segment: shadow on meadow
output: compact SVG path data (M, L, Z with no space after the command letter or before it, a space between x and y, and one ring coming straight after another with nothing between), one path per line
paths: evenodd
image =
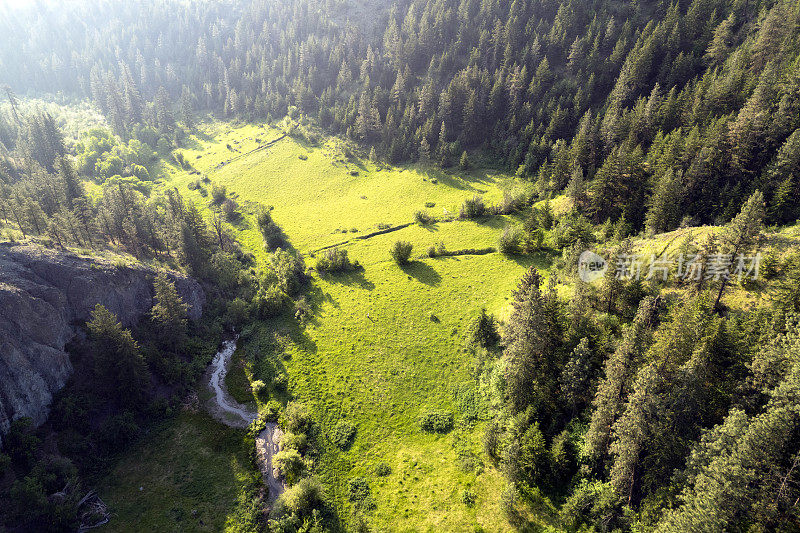
M331 272L319 277L332 284L339 284L349 286L357 286L363 289L372 291L375 287L375 284L367 279L364 274L365 271L363 267L353 271L345 272Z
M442 278L431 266L421 261L414 260L400 268L411 278L415 279L421 283L434 287L439 286Z

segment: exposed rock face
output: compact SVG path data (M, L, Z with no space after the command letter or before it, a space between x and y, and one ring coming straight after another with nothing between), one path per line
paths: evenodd
M119 267L105 260L84 258L70 253L55 252L31 245L0 245L0 436L7 431L12 420L30 416L37 425L45 421L53 394L64 386L73 369L64 346L89 318L91 311L98 302L115 314L125 326L132 326L150 311L154 298L153 281L155 271L145 266ZM189 315L192 320L199 320L205 300L204 292L196 280L177 274L169 274L180 295L189 306Z

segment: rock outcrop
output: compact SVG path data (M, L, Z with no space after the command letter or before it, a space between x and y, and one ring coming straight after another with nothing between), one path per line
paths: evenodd
M91 311L98 302L115 314L125 326L132 326L150 311L153 304L155 271L145 266L121 266L102 259L88 258L65 252L57 252L32 245L15 245L1 244L0 249L0 436L6 432L12 420L30 416L37 425L45 421L53 394L63 387L73 370L65 346L90 317ZM171 277L180 295L189 306L189 315L192 320L199 320L205 300L203 289L195 279L172 273Z

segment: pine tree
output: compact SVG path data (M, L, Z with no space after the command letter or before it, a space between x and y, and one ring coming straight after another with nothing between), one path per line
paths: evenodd
M634 369L648 348L652 334L653 323L657 309L657 302L652 296L641 301L634 322L625 328L619 346L605 363L604 373L593 402L593 410L589 427L584 437L582 454L594 463L605 457L609 447L613 424L622 413L624 404L630 389Z
M740 255L748 254L758 241L763 227L764 211L764 197L760 191L756 191L749 198L738 215L724 228L721 238L721 246L725 253L730 255L735 264ZM723 275L714 305L715 310L720 310L720 302L730 277Z
M173 348L180 345L187 335L187 313L188 307L183 301L176 290L175 285L164 273L159 273L154 280L154 292L155 302L151 310L151 314L168 346Z
M128 405L135 404L143 397L147 383L147 369L139 351L139 347L129 331L123 327L116 317L101 304L97 304L91 314L91 319L87 324L92 346L93 362L97 388L109 397Z
M195 123L191 96L188 87L184 86L182 90L180 102L180 120L190 131L195 129Z
M462 170L468 170L471 168L471 164L466 151L463 151L459 162L459 168Z
M681 205L682 193L680 181L680 175L676 176L671 167L657 184L650 200L645 224L649 234L655 234L665 232L675 228L678 224L681 211Z
M583 337L568 358L559 378L561 394L564 403L570 410L574 414L587 399L588 383L591 376L591 362L592 354L589 345L589 338Z

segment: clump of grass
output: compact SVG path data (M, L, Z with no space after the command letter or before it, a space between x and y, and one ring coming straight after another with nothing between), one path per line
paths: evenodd
M373 470L376 476L385 477L391 474L392 471L388 464L384 462L379 462L381 463L376 464Z

